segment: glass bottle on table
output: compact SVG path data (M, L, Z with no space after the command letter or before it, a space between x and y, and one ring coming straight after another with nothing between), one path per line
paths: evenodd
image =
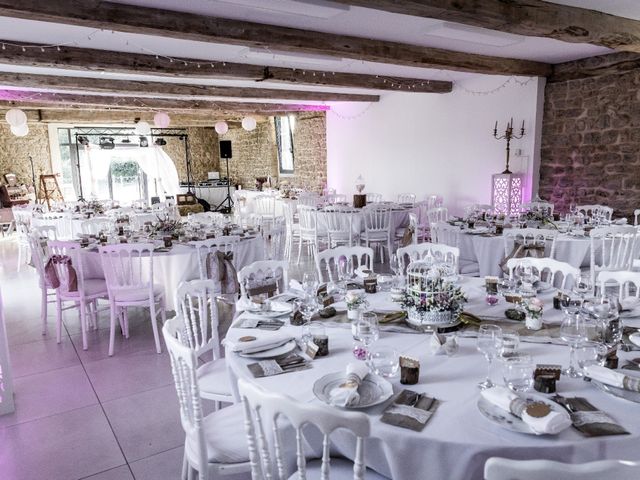
M502 329L496 325L489 324L479 326L477 341L477 350L483 354L488 363L486 379L477 385L482 389L492 388L495 384L491 381L491 371L493 359L501 354L503 343Z

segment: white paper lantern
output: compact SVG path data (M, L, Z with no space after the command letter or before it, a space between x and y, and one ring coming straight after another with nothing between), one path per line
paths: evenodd
M168 114L164 112L159 112L154 115L154 123L155 127L160 128L167 128L170 124L170 118Z
M17 109L11 109L6 112L5 118L8 124L13 127L18 127L22 125L26 125L27 121L27 116L23 110Z
M256 120L252 117L248 116L243 118L242 123L242 127L247 131L252 131L256 128L257 124Z
M26 136L29 132L29 130L28 126L25 122L24 124L17 126L11 126L10 130L15 136L22 137Z
M148 122L144 121L140 121L135 125L135 130L136 134L141 135L149 135L151 132L151 128Z
M220 121L215 124L215 131L220 135L224 135L228 130L228 124L224 121Z

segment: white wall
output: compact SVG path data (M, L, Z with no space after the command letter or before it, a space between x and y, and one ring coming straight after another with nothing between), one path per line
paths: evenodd
M504 171L506 142L493 139L494 123L498 121L498 132L504 131L507 120L514 117L514 131L525 120L526 137L511 143L511 171L528 173L528 183L533 173L536 142L536 111L539 91L545 85L535 79L522 87L513 81L498 92L486 95L473 95L455 86L451 94L429 94L395 93L383 94L379 103L335 103L327 116L328 186L340 193L354 194L356 177L362 173L366 184L365 191L380 193L387 199L394 199L399 192L414 192L420 200L427 194L440 194L452 212L459 215L469 203L491 203L491 174ZM502 84L508 77L480 76L464 81L464 88L475 91L488 91ZM514 156L515 149L522 149L522 157Z

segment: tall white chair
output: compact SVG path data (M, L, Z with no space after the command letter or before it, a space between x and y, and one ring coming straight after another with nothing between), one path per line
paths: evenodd
M519 266L523 264L529 265L538 271L541 279L546 278L549 284L564 289L571 287L580 274L580 269L564 262L550 258L538 258L528 257L526 258L512 258L507 261L507 267L511 278L513 278L515 269ZM559 282L560 274L562 279Z
M299 224L299 239L297 263L298 265L300 261L303 244L307 246L309 253L313 256L318 250L320 238L318 232L318 213L315 207L305 206L298 206Z
M85 220L81 223L81 230L83 234L90 235L97 235L101 232L109 232L113 230L114 224L110 218L106 217L98 217Z
M41 290L41 313L42 333L44 336L47 332L48 308L49 303L56 303L56 291L46 278L45 273L45 263L47 259L47 251L46 244L43 244L37 232L32 232L28 237L31 255L31 262L38 275L38 283ZM76 307L73 305L63 309L63 310Z
M431 209L427 211L427 215L428 219L430 225L434 224L437 222L446 222L448 219L448 209L445 207L437 207Z
M48 257L55 256L59 260L52 262L60 283L56 290L57 317L56 328L57 342L61 344L62 320L63 303L72 302L79 310L83 347L84 351L88 348L87 337L88 324L87 315L92 316L95 323L97 314L97 299L107 299L108 295L105 279L86 279L84 275L84 268L80 245L75 242L71 242L50 240L47 244ZM76 290L71 290L73 270L75 271L77 286Z
M617 480L637 480L640 476L640 462L618 460L607 460L597 461L580 464L570 464L547 460L514 460L496 457L492 457L486 461L484 471L484 480L601 480L606 477Z
M637 228L632 226L610 226L606 227L594 228L590 233L590 270L592 283L594 283L598 272L605 270L611 271L622 270L631 270L633 263L639 235Z
M239 427L243 422L244 415L242 406L236 405L215 411L204 417L199 384L197 380L198 361L194 350L182 340L184 333L184 321L177 316L165 322L162 331L170 358L172 371L179 404L181 423L185 433L185 439L182 478L205 480L217 479L220 475L245 473L250 471L248 448L246 437Z
M505 256L508 256L513 250L516 244L526 246L545 245L544 256L551 258L555 258L556 243L558 231L553 229L521 228L514 228L510 229L504 229L503 234Z
M367 204L381 203L382 199L382 195L378 193L373 193L369 192L371 193L366 193L366 200Z
M598 273L597 281L600 286L600 291L604 294L614 283L618 290L618 296L621 301L625 298L630 296L630 285L634 286L634 295L636 299L640 299L640 272L634 271L602 271Z
M299 225L295 220L295 213L297 208L295 204L291 202L283 202L283 212L285 220L286 234L285 258L290 261L295 241L300 241L300 234Z
M350 247L346 246L336 247L337 248L327 249L318 253L316 257L316 267L318 278L322 281L335 281L334 272L337 272L337 267L341 259L351 259L354 269L364 266L369 269L372 269L373 261L373 250L368 247L356 246ZM322 274L326 271L327 275Z
M443 199L437 195L426 195L425 198L425 202L427 205L429 210L430 209L437 208L437 207L441 207L443 203Z
M298 196L298 206L306 206L316 208L321 203L321 199L316 193L310 192L301 192Z
M263 218L269 219L273 219L275 216L275 197L272 195L259 195L254 198L253 203L253 212Z
M355 214L351 212L343 211L337 208L329 208L320 213L326 221L327 227L327 237L329 249L341 245L351 246L359 240L359 232L354 232Z
M247 289L250 283L265 283L275 281L277 288L277 293L282 293L287 289L289 284L288 271L288 262L284 261L264 260L255 262L242 268L238 273L238 280L240 284L242 298L248 296Z
M459 227L445 222L435 222L431 227L431 237L433 243L446 245L458 248L460 248L460 239L461 231ZM473 276L477 276L480 272L479 263L470 259L459 258L458 263L459 272L464 275Z
M612 217L613 212L613 208L602 205L596 204L591 205L580 205L576 207L578 213L582 213L586 217L593 217L601 215L607 220L610 221Z
M33 227L33 231L37 232L40 237L52 240L58 240L58 229L53 225L38 225Z
M369 247L373 245L381 247L381 259L384 264L384 248L386 248L390 259L392 252L391 221L391 213L389 208L375 206L364 208L362 214L365 226L361 239L365 246Z
M402 193L397 195L397 203L402 204L409 204L414 205L416 201L416 195L412 193Z
M113 356L115 339L116 319L122 314L125 337L128 337L128 330L127 307L138 307L149 308L156 349L157 353L161 353L161 345L159 339L157 323L157 317L160 313L163 323L166 318L164 285L154 284L153 256L154 244L150 243L105 245L99 247L99 251L108 289L111 315L110 329L109 356Z
M549 202L539 201L531 201L533 202L521 203L521 210L526 211L532 211L545 212L550 215L553 215L554 211L554 204Z
M221 359L218 310L216 304L216 297L219 289L212 280L195 280L187 282L182 282L179 286L176 293L176 315L183 320L184 328L181 338L182 342L194 350L197 359L201 359L205 355L212 354L212 359L197 368L197 378L201 397L215 401L218 408L219 402L234 403L234 397L225 360Z
M431 257L439 261L445 261L454 266L456 273L459 269L459 248L446 245L426 242L420 244L410 245L406 247L399 248L396 253L400 261L403 272L410 263L416 261Z
M302 403L280 393L268 392L244 379L239 379L239 390L245 413L245 420L252 476L254 480L271 478L286 479L321 478L325 480L332 478L362 480L366 478L372 480L385 479L374 471L367 470L365 463L365 441L370 435L369 417L364 413L346 411L320 404ZM355 456L353 461L330 457L332 433L339 429L350 431L355 437ZM311 427L322 434L322 458L307 462L304 447L305 440L304 435L305 429ZM282 441L285 427L295 429L296 472L291 475L285 471L286 462L283 455L292 445ZM275 461L272 461L271 452L275 453ZM267 429L274 429L268 433Z
M331 193L326 195L326 200L328 204L345 203L347 202L347 198L345 194L344 194Z
M407 227L398 227L395 232L394 240L397 246L402 246L402 242L405 240L405 236L408 227L411 231L411 236L410 243L414 244L418 243L419 232L418 215L412 212L408 214L409 224Z
M268 234L264 236L265 248L265 258L269 260L289 260L287 256L288 232L285 221L282 217L277 217Z
M418 231L417 229L416 234L418 241L426 241L431 239L431 233L428 215L427 212L431 209L436 207L431 207L427 201L422 201L415 204L418 209Z

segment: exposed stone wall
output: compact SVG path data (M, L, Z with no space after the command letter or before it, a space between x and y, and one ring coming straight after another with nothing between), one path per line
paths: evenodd
M0 177L6 173L16 173L19 183L32 183L32 175L30 163L28 159L29 155L33 157L36 182L39 182L39 175L52 173L51 168L50 152L47 125L43 124L29 124L29 134L24 137L17 137L11 133L9 125L1 121L0 126Z
M546 85L542 137L539 194L542 198L552 201L560 212L567 211L571 202L579 204L603 204L615 208L614 215L632 218L633 210L640 208L640 110L638 101L640 97L640 72L636 71L621 75L612 75L550 84Z
M217 171L219 168L219 153L218 136L214 128L208 127L187 127L190 158L191 156L192 177L194 181L202 181L207 179L207 173L210 171ZM184 141L179 139L179 137L164 137L167 143L163 148L166 153L171 157L175 164L180 181L187 181L186 169L185 150Z

